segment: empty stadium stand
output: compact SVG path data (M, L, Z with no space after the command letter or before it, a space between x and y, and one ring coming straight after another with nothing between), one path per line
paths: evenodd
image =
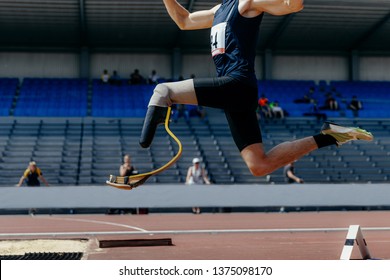
M47 116L51 117L78 116L87 116L87 104L88 80L84 79L47 79L27 78L24 79L20 89L16 106L14 112L14 116Z
M19 83L18 79L14 78L0 78L0 116L8 116L10 113L10 109L11 109L15 94Z
M154 86L150 85L128 85L126 81L123 81L121 85L117 86L117 85L102 84L99 80L92 80L93 87L92 108L92 116L105 117L143 117L146 112L147 105L153 91Z

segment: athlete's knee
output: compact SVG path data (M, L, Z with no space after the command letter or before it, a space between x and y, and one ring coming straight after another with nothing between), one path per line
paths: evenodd
M171 97L170 99L169 92L169 88L163 82L162 84L158 84L155 88L152 96L149 103L149 106L157 106L164 107L171 106L172 104Z
M252 164L248 164L249 171L250 171L253 176L260 177L268 175L271 171L267 165L263 163L259 162Z

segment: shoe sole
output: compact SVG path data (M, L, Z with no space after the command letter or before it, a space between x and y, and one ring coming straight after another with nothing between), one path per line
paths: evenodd
M325 122L321 131L321 133L326 134L338 133L347 134L353 137L357 140L373 141L373 135L369 132L366 131L359 128L351 127L345 127L329 122Z

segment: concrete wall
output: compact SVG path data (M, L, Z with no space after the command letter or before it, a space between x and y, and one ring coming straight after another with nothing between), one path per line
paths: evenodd
M281 55L277 56L273 56L273 61L272 74L274 79L289 80L313 80L317 81L322 80L348 80L349 77L348 58L340 56L284 56Z
M72 53L42 53L14 52L0 52L0 77L17 77L21 78L26 77L62 77L75 78L79 77L79 59L78 54Z
M0 77L68 77L73 78L80 77L80 53L8 52L0 52ZM284 80L349 80L349 57L345 56L295 55L272 55L272 78ZM146 78L154 68L162 78L172 78L172 54L124 53L91 53L89 57L89 74L91 78L99 78L103 70L107 69L111 74L114 69L118 71L122 78L128 78L135 68L139 69L142 75ZM380 56L360 56L359 69L360 80L381 80L390 81L390 57ZM182 54L181 74L186 78L194 74L198 77L212 77L216 76L212 57L208 54ZM256 59L255 67L256 75L260 80L263 76L263 57L259 54Z
M360 58L360 80L381 81L390 81L390 57L370 56L364 56Z

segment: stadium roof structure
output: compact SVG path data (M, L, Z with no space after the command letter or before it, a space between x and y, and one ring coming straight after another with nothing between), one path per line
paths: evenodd
M173 48L181 48L183 52L206 52L209 48L209 30L191 31L180 31L169 17L161 0L0 0L0 50L76 50L82 47L100 51L161 52L169 51ZM305 9L299 13L282 16L265 15L261 28L258 51L271 50L277 52L349 52L355 50L363 52L390 53L390 0L305 0ZM208 9L222 1L190 0L179 0L181 4L191 11Z

